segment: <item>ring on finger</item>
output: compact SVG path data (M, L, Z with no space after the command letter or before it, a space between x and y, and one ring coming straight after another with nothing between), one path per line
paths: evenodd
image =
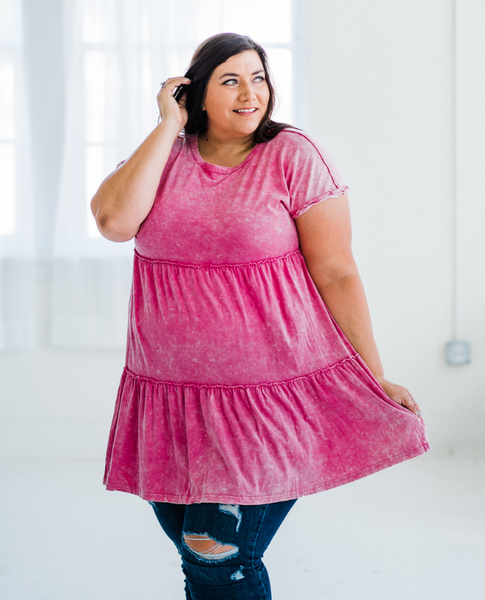
M161 86L161 88L165 88L167 84L167 82L165 81L160 84Z

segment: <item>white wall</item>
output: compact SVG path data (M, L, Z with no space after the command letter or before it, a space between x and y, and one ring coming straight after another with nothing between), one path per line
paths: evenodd
M485 103L485 85L480 71L485 52L485 41L481 33L485 22L485 4L479 0L461 0L460 5L460 208L461 322L459 336L472 342L472 364L464 367L446 366L442 348L451 335L451 255L452 221L451 160L451 1L437 0L309 0L310 79L300 84L310 86L311 110L309 131L333 153L351 188L355 252L367 290L377 338L388 377L409 387L423 408L433 449L437 452L474 452L485 449L483 431L485 420L483 382L485 315L485 285L481 271L481 259L485 254L484 181L478 176L485 157L485 125L481 108ZM124 357L122 351L62 350L47 347L49 294L46 284L47 262L40 268L37 300L39 316L38 350L31 353L8 353L0 356L1 413L2 419L0 457L76 459L102 458ZM31 87L37 167L35 174L36 192L42 199L44 210L53 210L62 151L62 55L61 0L26 0L30 27ZM43 242L48 253L48 240Z
M332 151L349 183L353 214L355 252L369 297L377 340L388 377L409 387L423 409L433 449L470 451L485 446L484 426L485 286L481 264L485 253L485 208L482 200L485 190L482 167L485 162L485 84L480 70L485 58L485 4L480 0L459 0L459 193L460 219L459 227L460 307L458 336L472 342L472 365L457 367L445 365L443 347L452 335L452 74L452 2L439 0L365 0L312 0L310 13L311 65L311 109L313 132Z

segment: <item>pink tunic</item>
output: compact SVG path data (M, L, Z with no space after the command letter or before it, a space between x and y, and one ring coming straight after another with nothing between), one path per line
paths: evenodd
M121 381L108 445L105 479L106 488L134 493L148 500L182 503L216 502L238 504L262 504L290 499L338 486L428 451L424 422L408 410L390 400L330 315L307 270L293 219L318 202L343 194L347 189L330 155L304 132L285 130L269 142L256 145L241 165L227 168L206 163L199 154L196 135L177 139L161 179L154 205L136 237L126 365Z

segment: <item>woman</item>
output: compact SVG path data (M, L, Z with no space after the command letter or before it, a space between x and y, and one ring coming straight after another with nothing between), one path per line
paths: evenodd
M297 497L341 485L427 451L428 445L419 408L407 389L386 380L374 339L362 284L351 251L347 188L329 154L305 133L270 120L275 96L264 50L247 36L219 34L203 42L196 51L186 77L168 78L157 95L162 121L127 161L102 183L91 204L100 232L111 241L136 239L126 368L123 374L109 441L105 481L108 489L135 493L151 502L159 522L180 551L186 581L186 596L193 599L270 598L269 578L260 558ZM183 84L185 92L179 104L173 94Z

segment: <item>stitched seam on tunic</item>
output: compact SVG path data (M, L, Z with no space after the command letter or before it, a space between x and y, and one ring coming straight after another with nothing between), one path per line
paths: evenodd
M301 250L297 249L289 253L281 256L264 259L259 261L244 263L233 263L211 264L210 263L194 264L163 260L161 259L151 259L140 255L135 249L135 255L139 260L151 263L158 263L177 266L197 269L202 268L219 268L238 267L236 268L259 266L259 265L288 259L299 255L303 257Z
M292 130L291 133L295 133L299 135L308 141L314 148L320 157L323 163L324 163L329 175L335 187L338 187L337 184L327 163L323 157L320 151L315 144L305 133L298 131Z
M320 194L301 207L302 208L309 206L313 203L317 202L333 195L337 194L341 195L348 191L349 187L345 185L343 186L339 186L332 190L327 191Z
M348 191L348 186L343 186L337 188L333 190L327 191L319 195L313 199L309 201L291 214L292 218L296 218L302 214L308 209L312 206L320 202L328 199L332 197L339 197Z
M315 376L337 368L349 361L353 361L358 357L357 353L339 361L339 362L312 373L306 375L298 376L294 378L277 382L250 384L236 384L232 385L216 384L201 384L166 381L157 380L144 376L135 374L125 367L125 372L131 377L138 380L143 380L158 385L167 385L185 387L203 388L214 389L220 388L225 389L249 389L267 387L286 386L294 382L304 379L309 379Z

